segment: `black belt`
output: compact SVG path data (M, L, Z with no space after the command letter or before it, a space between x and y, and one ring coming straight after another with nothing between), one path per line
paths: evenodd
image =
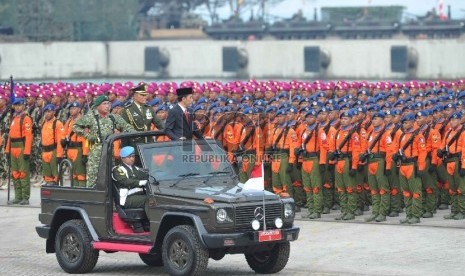
M447 158L453 158L460 157L461 153L455 153L451 154L448 154Z
M307 152L304 152L302 156L305 158L318 157L319 157L319 153L315 152L309 152L311 153Z
M401 159L401 164L413 163L417 162L418 158L416 157L412 157L410 158L406 158L402 160Z
M278 154L288 154L289 156L289 149L276 149L274 152Z
M49 145L47 146L42 146L42 152L48 152L52 151L56 149L56 145Z
M351 153L343 153L339 154L339 157L340 159L345 158L351 158L352 157Z
M19 138L10 138L10 142L12 143L19 142L24 142L25 140L25 138L23 137Z
M380 153L372 153L371 157L374 158L383 158L383 160L386 156L386 153L382 152L378 152Z
M256 151L254 150L247 150L242 154L247 155L255 155L256 153Z
M81 148L82 146L82 142L69 142L68 147L69 148Z

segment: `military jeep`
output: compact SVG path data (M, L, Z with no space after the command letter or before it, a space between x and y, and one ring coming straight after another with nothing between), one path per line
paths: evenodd
M154 139L164 133L159 132L127 133L111 135L104 140L97 182L93 187L79 188L62 181L58 186L41 186L41 211L39 218L41 224L35 228L39 236L46 239L46 253L54 253L61 268L68 273L89 273L96 265L100 251L110 253L122 251L138 253L142 261L149 266L163 266L170 275L200 275L206 270L209 258L220 260L227 254L244 254L248 264L256 273L277 273L286 266L290 252L290 242L298 238L299 228L294 226L295 205L291 198L281 198L270 192L246 189L240 183L221 146L214 140L155 142L136 145L138 166L148 171L149 179L146 190L148 213L143 209L125 209L120 205L117 186L112 177L112 170L118 161L113 158L115 141L122 141L141 136L150 136ZM131 226L135 221L146 225L146 231L139 233L134 232Z

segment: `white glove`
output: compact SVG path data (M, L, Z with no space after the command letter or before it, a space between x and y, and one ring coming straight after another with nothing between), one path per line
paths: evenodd
M146 180L140 180L139 182L139 186L145 186L146 185L148 181Z

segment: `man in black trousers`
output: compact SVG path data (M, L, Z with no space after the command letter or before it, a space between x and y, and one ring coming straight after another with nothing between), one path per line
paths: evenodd
M191 87L185 88L180 88L176 90L178 102L173 108L169 110L168 115L165 126L165 132L171 140L191 140L194 135L198 138L202 138L202 135L198 129L193 121L193 117L191 113L188 108L193 102L193 97L192 95L193 91Z

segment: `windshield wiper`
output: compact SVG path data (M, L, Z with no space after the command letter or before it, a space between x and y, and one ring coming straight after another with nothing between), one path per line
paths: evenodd
M169 187L173 187L179 183L181 181L190 176L195 176L200 174L198 173L188 173L184 174L181 174L177 176L182 178L179 179L174 183L169 186Z
M224 171L219 171L207 173L210 175L202 182L205 184L210 180L213 176L223 174L229 174L232 172L228 170L222 170Z

